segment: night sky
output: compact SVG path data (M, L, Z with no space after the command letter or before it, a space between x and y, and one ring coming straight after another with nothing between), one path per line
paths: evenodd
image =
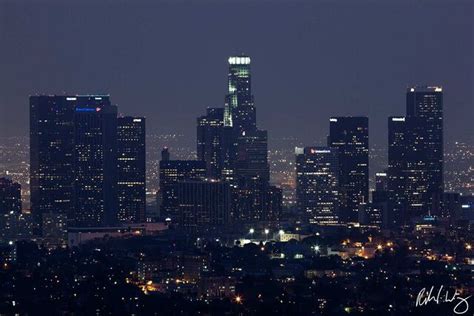
M204 114L206 106L223 106L227 85L227 56L244 52L252 57L253 87L259 127L269 130L270 137L296 136L310 146L327 135L330 115L369 115L371 143L385 145L387 116L405 114L405 90L408 85L419 83L443 85L445 92L445 136L448 141L471 140L474 115L473 98L473 1L366 0L358 1L195 1L102 1L46 1L0 0L0 136L28 135L28 96L32 94L84 94L107 93L123 114L146 115L148 132L180 132L194 139L197 116Z

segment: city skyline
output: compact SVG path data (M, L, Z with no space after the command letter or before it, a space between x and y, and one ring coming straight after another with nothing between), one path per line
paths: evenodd
M151 213L154 217L146 217L146 158L144 117L118 117L118 107L112 104L108 95L64 96L30 96L30 153L31 213L37 226L34 233L63 241L68 228L91 227L110 227L120 222L136 223L167 220L187 228L186 223L194 226L199 215L191 210L205 209L201 203L206 203L217 210L223 207L208 203L222 203L214 198L216 185L192 184L188 186L209 195L209 199L198 199L189 191L181 191L181 184L189 182L222 182L230 188L230 200L223 217L243 224L263 221L278 222L282 207L283 196L282 183L272 186L268 158L268 131L258 129L256 109L252 92L251 57L243 54L228 57L228 94L223 108L207 108L206 115L196 118L196 136L197 156L192 160L171 160L168 148L164 147L159 167L160 190L156 197L157 209ZM442 205L446 198L454 201L458 198L444 188L444 96L442 86L416 86L406 88L406 117L388 117L388 162L376 175L376 189L369 199L369 118L360 116L330 116L327 147L307 147L302 151L296 147L296 211L320 226L360 223L395 228L415 222L427 216L455 216ZM179 202L187 200L179 192L192 196L193 207ZM208 222L219 223L222 230L228 222L209 217ZM327 158L313 153L331 153ZM184 212L189 220L183 220Z
M454 0L452 6L442 5L447 0L391 1L362 0L356 4L348 0L278 0L266 3L247 0L207 0L201 4L160 0L115 1L5 0L0 3L0 38L4 38L3 23L9 29L6 49L0 51L0 61L9 60L0 75L0 314L149 315L421 315L471 314L474 286L474 153L472 75L472 27L473 8L464 0ZM27 102L29 119L25 122L22 102ZM16 136L21 129L30 136Z
M224 104L222 95L227 89L221 77L226 75L223 63L227 55L245 53L251 55L254 65L255 105L259 108L260 126L272 132L273 137L294 136L307 144L325 136L328 116L368 116L375 131L372 144L386 145L386 116L404 114L404 89L414 84L435 84L445 87L446 122L449 127L445 132L447 141L459 140L472 143L471 136L463 132L462 126L472 121L472 68L469 64L472 47L460 43L468 43L472 37L472 16L467 2L461 1L450 7L438 6L421 7L403 1L397 6L389 3L385 8L367 1L356 7L346 6L343 0L332 5L316 2L307 6L320 9L316 16L308 16L300 7L282 3L273 6L267 28L257 28L254 36L250 31L262 6L244 2L240 7L231 1L226 4L198 7L193 11L187 11L182 24L176 31L186 41L175 43L168 34L158 44L149 40L151 35L162 23L151 19L150 13L163 14L181 9L179 4L166 9L159 3L152 5L146 1L139 2L130 12L128 4L118 4L107 9L111 18L101 25L99 15L105 8L99 5L94 7L86 1L71 11L52 2L42 4L49 9L31 17L31 21L44 22L45 29L34 29L30 21L21 25L11 19L19 14L31 15L25 4L8 2L2 4L10 14L3 19L4 29L18 34L18 42L11 42L14 36L7 36L6 49L0 52L0 59L10 61L0 76L0 106L2 111L1 136L25 135L21 126L27 123L27 105L18 95L108 93L126 114L146 116L150 133L178 132L193 140L195 131L187 122L192 122L204 107L218 107ZM231 26L229 33L237 37L237 41L228 42L221 31L213 30L219 21L213 14L225 9L229 5L233 15L251 7L248 24L241 31ZM33 45L44 64L35 59L24 59L17 70L13 67L18 56L12 51L20 45ZM349 25L354 19L348 13L350 9L368 19L367 25L354 23L354 29L343 30L326 17L344 18ZM80 22L76 17L91 7L95 8L87 16L87 25L80 24L81 32L70 33ZM49 19L52 13L71 21L62 26L62 33L56 31L54 19ZM278 45L278 34L299 49L293 50ZM201 37L211 46L203 51L192 47ZM74 63L72 50L77 48L80 40L91 44L79 47L82 53ZM210 19L201 22L196 15L207 7ZM159 50L160 44L174 44L176 53L171 55L171 49ZM278 17L290 22L285 30L277 25ZM379 22L379 12L387 18L376 28L370 27L371 23ZM124 39L115 38L115 26L125 33ZM258 39L262 36L271 40L267 49ZM136 51L128 49L127 42L144 48ZM71 49L61 52L55 48L62 44ZM67 34L74 34L77 40L65 40ZM194 80L180 80L187 72ZM93 53L92 47L100 47L103 53ZM107 54L111 47L117 50L117 54ZM211 43L212 39L219 39L218 46ZM139 23L135 18L138 14L143 18ZM99 24L101 32L92 32ZM18 123L13 124L10 115L15 117ZM405 24L395 22L403 17ZM301 20L293 18L301 13ZM139 28L131 27L136 21ZM420 41L417 34L424 34ZM96 75L99 69L104 73Z

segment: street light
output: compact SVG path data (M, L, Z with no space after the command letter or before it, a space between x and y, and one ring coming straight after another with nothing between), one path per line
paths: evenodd
M238 295L235 297L235 301L238 305L239 304L242 302L242 297Z
M264 232L267 236L269 233L269 229L265 229Z
M250 228L249 232L250 234L254 234L255 231L254 228Z

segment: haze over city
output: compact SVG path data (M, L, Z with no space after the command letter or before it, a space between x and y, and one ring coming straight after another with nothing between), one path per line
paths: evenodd
M386 116L405 113L405 87L417 84L435 84L445 87L445 140L473 141L465 129L473 120L473 70L472 65L473 11L471 1L451 1L448 6L444 1L275 1L202 1L198 3L162 1L3 1L0 5L0 37L2 42L0 82L1 136L26 135L28 120L28 104L25 96L39 94L82 94L105 93L110 95L123 112L147 116L149 132L178 132L194 140L194 120L204 106L223 106L225 89L227 55L244 53L252 56L253 84L260 125L271 132L270 138L294 136L307 144L326 138L329 116L334 115L363 115L369 117L372 132L371 142L382 146L386 145Z
M474 249L473 24L473 2L461 0L369 0L259 1L43 0L0 0L0 311L0 315L360 315L471 315L474 304Z

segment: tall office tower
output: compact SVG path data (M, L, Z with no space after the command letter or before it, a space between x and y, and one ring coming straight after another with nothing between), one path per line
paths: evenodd
M405 156L406 162L407 196L408 200L407 207L407 212L410 216L420 216L436 212L439 208L438 203L441 199L444 187L443 176L443 91L441 87L413 86L415 87L408 88L406 98L406 117L407 135L406 139L407 143Z
M66 226L65 218L74 214L73 191L74 174L73 170L74 136L74 109L81 97L71 96L30 96L30 173L31 207L32 214L36 225L35 234L42 234L42 228L43 218L53 218L58 227Z
M116 223L118 205L117 204L117 107L111 104L108 96L78 96L74 112L74 171L75 175L74 190L74 217L71 224L76 227L85 227L111 225Z
M388 203L388 227L395 227L401 225L405 220L405 211L407 198L405 194L406 186L406 180L405 176L406 162L405 158L407 133L406 126L406 118L393 116L388 118L388 168L387 173L388 181L387 185Z
M267 182L269 181L269 171L267 141L267 131L261 130L255 130L251 131L243 132L237 138L237 149L235 165L235 172L238 177L250 179L261 179Z
M259 221L268 219L268 214L272 213L271 204L267 202L270 194L271 187L269 184L269 168L267 158L268 153L267 148L267 131L256 130L242 131L240 136L236 134L235 158L233 161L233 169L234 173L231 179L227 178L233 185L233 204L232 219L242 221Z
M178 209L176 187L179 182L204 180L206 177L206 164L204 161L194 160L170 160L168 149L162 151L162 159L160 162L160 169L159 173L160 177L160 212L162 216L167 217L174 221L178 220Z
M217 228L228 223L230 206L230 188L228 183L214 180L202 180L198 181L183 181L176 184L176 192L178 212L176 218L176 224L192 231L202 231L213 227Z
M339 181L341 204L340 220L347 222L352 222L357 221L358 215L359 203L368 203L369 187L368 183L369 175L369 160L368 117L332 117L330 120L330 134L328 140L328 146L338 148L339 162Z
M256 113L254 105L254 101L251 89L250 57L242 55L243 56L231 56L228 60L229 65L228 84L228 93L225 99L224 118L224 126L233 126L239 134L244 131L252 130L256 128Z
M277 213L279 208L268 201L278 201L278 190L269 185L269 168L267 156L267 132L256 127L256 112L251 87L250 58L246 56L229 56L228 92L226 96L224 109L208 109L207 115L198 118L197 143L198 159L205 161L208 169L208 176L229 182L232 190L232 219L246 221L264 220L275 216L268 214Z
M22 208L21 191L21 187L19 183L14 182L10 179L6 178L0 178L0 242L2 241L6 242L14 239L17 237L18 225L18 219L21 214Z
M338 223L338 215L339 207L338 203L339 195L339 156L338 149L334 147L307 147L303 148L296 148L295 152L296 156L296 187L297 203L298 209L306 213L309 218L310 223L321 225L330 225Z
M197 119L197 154L198 160L204 161L206 162L207 176L214 179L218 179L221 177L223 165L223 158L224 154L222 149L223 143L222 141L224 128L223 120L224 110L223 108L208 108L206 115L202 116Z
M118 169L117 184L118 208L118 220L121 222L135 223L140 222L145 222L146 192L146 162L145 139L145 118L141 117L119 117L117 120L117 165Z

